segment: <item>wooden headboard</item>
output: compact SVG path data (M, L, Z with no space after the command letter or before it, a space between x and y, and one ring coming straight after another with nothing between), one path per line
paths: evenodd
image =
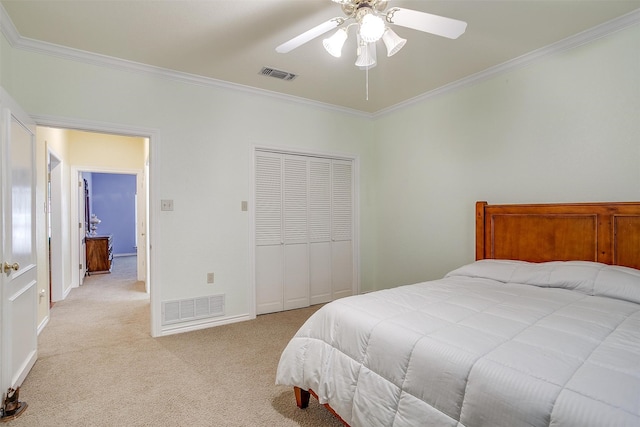
M608 264L625 266L640 269L640 202L547 204L491 205L480 200L476 205L476 259L511 259L538 262L558 260L574 260L595 261Z

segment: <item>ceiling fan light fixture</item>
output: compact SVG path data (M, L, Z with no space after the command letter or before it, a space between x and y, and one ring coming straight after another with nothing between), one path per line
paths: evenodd
M407 40L397 35L394 31L389 28L388 27L382 36L382 39L386 47L387 51L387 56L390 57L397 53L406 44Z
M368 43L373 43L379 41L385 31L386 27L383 19L380 17L372 13L366 13L360 21L359 32L361 39Z
M365 71L366 81L366 99L369 100L369 69L377 66L377 42L382 38L387 51L387 57L393 56L403 48L407 41L396 34L387 24L400 26L452 39L456 39L466 31L467 22L415 10L396 7L387 10L388 0L331 0L335 3L340 4L346 17L331 19L310 29L277 47L276 52L286 53L332 30L341 26L348 20L354 20L323 40L323 46L328 53L337 58L341 57L343 48L348 36L348 29L352 26L356 26L357 48L355 65L360 69Z
M361 69L366 69L373 68L376 64L376 47L375 43L360 43L358 47L358 55L355 64L357 66Z
M342 49L346 40L348 36L347 31L344 27L335 32L332 36L323 40L323 45L327 52L333 56L337 58L341 57Z

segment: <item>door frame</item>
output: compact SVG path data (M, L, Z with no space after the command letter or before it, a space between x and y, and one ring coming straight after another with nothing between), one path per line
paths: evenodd
M274 153L315 157L352 161L353 169L353 272L353 295L359 294L361 289L360 280L360 238L359 234L360 224L360 183L359 179L360 173L360 162L359 155L341 152L301 149L297 147L289 147L255 144L250 146L249 185L249 241L250 249L249 253L250 299L250 317L255 318L257 313L256 286L256 264L255 206L255 174L256 152L265 151Z
M162 336L161 309L161 286L156 278L160 276L157 271L161 257L161 249L155 242L161 241L160 235L161 231L157 220L160 216L160 203L157 197L159 177L158 167L159 163L159 146L161 137L159 129L138 127L78 119L43 115L31 115L36 125L64 129L70 129L89 132L148 138L148 164L149 174L146 181L148 194L147 212L146 255L146 283L148 287L150 296L150 333L152 337ZM77 261L78 247L78 242L72 240L72 257L75 252L76 258L71 258ZM77 221L77 206L75 211L71 208L71 214L76 216ZM77 205L77 199L75 191L72 198ZM75 186L77 176L72 175Z

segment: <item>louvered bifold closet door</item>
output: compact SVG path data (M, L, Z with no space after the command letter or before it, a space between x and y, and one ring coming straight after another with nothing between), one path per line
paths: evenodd
M256 313L261 314L297 308L322 303L353 294L354 281L353 216L353 170L351 161L300 155L256 151L255 172L255 255Z
M256 244L255 253L256 309L257 314L269 313L283 310L284 268L284 254L283 249L284 239L282 217L283 213L282 202L283 187L282 182L282 156L278 154L257 152L255 158L255 236Z
M353 204L353 169L351 161L332 160L332 201L331 205L332 215L332 247L331 251L332 299L336 299L353 294L354 276L353 247Z
M309 162L309 264L310 298L311 305L332 301L331 251L331 159L313 158Z
M308 223L308 158L303 156L285 155L283 159L284 167L283 185L284 189L284 207L283 211L284 225L284 310L309 306L309 266Z

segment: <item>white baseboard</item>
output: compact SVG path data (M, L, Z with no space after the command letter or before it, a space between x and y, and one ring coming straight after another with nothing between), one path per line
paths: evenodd
M201 321L196 321L175 325L166 325L162 328L160 336L165 336L198 330L234 323L255 319L255 317L251 317L248 313L244 315L214 319L205 319Z
M38 326L37 331L37 335L39 335L46 326L48 323L50 319L50 317L51 316L47 315Z

